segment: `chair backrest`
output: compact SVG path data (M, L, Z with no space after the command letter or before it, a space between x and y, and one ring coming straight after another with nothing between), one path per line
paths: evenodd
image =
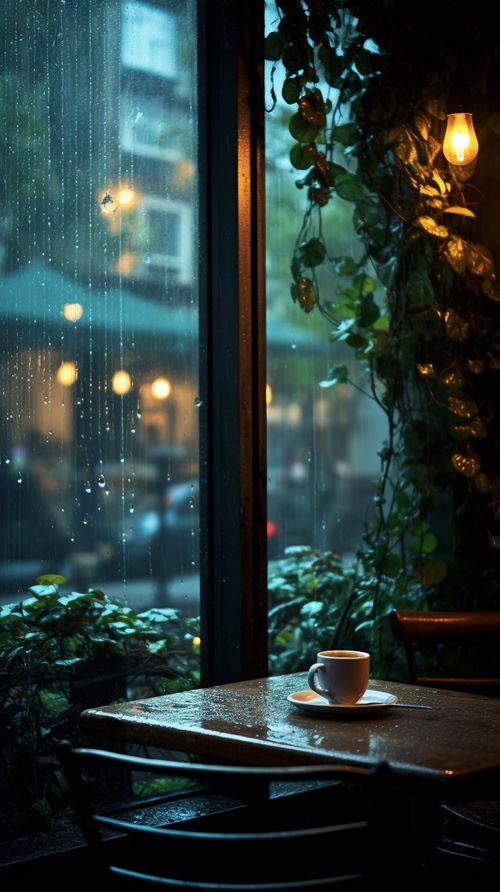
M368 769L331 764L319 766L264 768L207 765L128 756L95 749L75 749L63 744L59 753L82 828L89 846L89 877L120 889L145 889L161 887L178 890L215 889L236 892L301 890L357 888L376 878L379 861L387 868L381 818L375 803L383 800L391 770L384 764ZM147 826L127 820L122 816L93 809L86 776L96 766L120 767L132 773L141 772L213 782L235 783L240 795L242 784L250 791L274 781L338 781L361 788L368 796L369 810L362 819L343 821L342 813L337 815L332 797L331 813L319 816L294 812L293 796L285 798L290 802L285 829L270 827L265 802L253 810L253 823L241 825L232 815L221 823L211 819L201 823L201 829L184 828L179 824L167 827ZM102 830L121 835L103 843Z
M421 685L493 695L500 694L500 669L492 670L493 659L498 657L500 650L500 611L468 612L433 612L393 610L391 616L392 629L396 639L404 644L411 684ZM468 677L455 669L454 677L421 674L418 667L419 663L416 652L422 645L442 644L454 645L471 645L479 649L484 648L481 677ZM483 667L490 664L486 675Z

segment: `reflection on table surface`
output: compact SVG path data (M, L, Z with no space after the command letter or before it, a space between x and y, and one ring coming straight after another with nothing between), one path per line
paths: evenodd
M429 705L432 710L390 709L381 714L345 719L334 719L304 715L286 701L289 694L307 687L305 672L241 682L87 710L82 716L82 728L88 735L179 749L207 757L253 764L292 764L333 760L365 765L384 760L401 775L433 781L500 776L500 699L381 681L370 681L370 688L396 694L401 702Z

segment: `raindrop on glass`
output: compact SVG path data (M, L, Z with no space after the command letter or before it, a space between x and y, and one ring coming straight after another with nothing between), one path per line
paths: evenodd
M106 486L106 482L105 477L103 474L100 474L98 478L98 485L100 488L104 488Z
M122 456L120 458L120 463L123 464L125 463L125 458L126 457Z
M195 400L195 405L198 409L199 408L203 406L203 400L199 397L198 396Z
M292 350L295 350L297 346L295 342L292 342L290 346Z
M106 487L105 491L104 489L105 495L109 495L110 491L108 487Z
M132 514L135 512L135 508L133 504L130 504L129 509L129 513Z
M106 432L109 432L111 429L110 424L108 423L106 423L105 428Z
M19 471L17 479L17 483L20 484L22 483L22 476L20 472Z
M88 521L89 522L87 517L84 517L82 521L83 525L88 525Z
M130 428L130 432L131 434L135 434L136 430L136 429L134 426Z
M6 455L4 455L3 458L3 460L6 465L10 464L10 458Z
M311 463L312 459L312 454L309 450L306 455L306 459L308 463Z
M49 403L49 397L46 395L45 394L43 400L45 405L48 405Z
M87 480L85 483L84 488L85 492L88 494L92 493L91 492L91 486L90 481Z

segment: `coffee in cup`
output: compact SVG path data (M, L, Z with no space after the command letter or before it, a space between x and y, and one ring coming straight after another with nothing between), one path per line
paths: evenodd
M353 705L362 697L368 686L370 663L370 655L365 652L350 650L325 650L317 654L317 662L310 667L308 675L308 683L311 689L331 703L336 704Z

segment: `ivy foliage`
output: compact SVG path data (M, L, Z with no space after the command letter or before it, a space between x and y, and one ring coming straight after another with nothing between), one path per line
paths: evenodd
M277 66L284 72L282 98L290 107L290 162L306 201L291 262L291 297L305 313L320 312L330 324L332 342L345 342L365 371L367 392L386 413L388 435L380 454L380 477L374 484L374 509L358 551L351 609L366 616L357 627L375 632L391 606L480 609L499 607L500 471L498 464L500 368L500 287L497 258L500 249L498 209L500 126L495 104L500 82L499 45L486 2L479 2L463 16L450 18L449 11L425 0L416 6L383 0L276 0L276 28L266 37L265 56L273 61L272 90ZM472 98L481 151L477 161L466 167L452 167L442 156L448 96L458 81L466 83ZM354 227L363 247L362 257L335 256L335 233L323 230L324 207L340 202L351 203ZM333 367L320 383L326 389L349 380L346 365ZM325 273L330 273L332 286L325 288ZM371 645L383 644L375 635Z

